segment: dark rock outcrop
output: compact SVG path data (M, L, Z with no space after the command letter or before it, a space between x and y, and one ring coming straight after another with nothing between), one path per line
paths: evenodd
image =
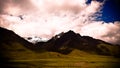
M71 31L69 31L65 33L61 33L52 38L48 41L44 43L40 42L35 45L39 46L43 47L42 48L47 50L50 51L58 52L64 54L69 54L72 50L76 49L85 51L91 53L99 54L104 55L112 55L116 56L114 55L120 56L120 47L119 45L115 45L105 42L101 40L92 38L93 37L85 36L81 36L81 35L74 32L70 30ZM116 50L117 48L117 52Z

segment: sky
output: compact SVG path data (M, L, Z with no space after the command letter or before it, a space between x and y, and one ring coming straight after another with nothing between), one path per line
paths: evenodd
M0 27L3 27L13 31L22 37L26 37L37 36L43 38L49 39L57 34L61 33L62 32L66 32L70 30L72 30L77 33L79 33L83 36L90 36L94 38L103 40L110 43L116 44L120 44L120 16L119 11L120 13L119 2L120 4L119 0L0 0Z

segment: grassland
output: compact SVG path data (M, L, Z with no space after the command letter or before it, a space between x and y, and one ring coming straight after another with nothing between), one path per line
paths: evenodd
M38 46L32 44L15 34L14 32L6 30L7 29L0 28L1 33L0 44L0 68L120 68L120 58L112 57L115 56L119 57L120 55L120 51L119 46L111 46L104 44L98 45L100 46L94 45L94 41L92 44L91 43L90 41L88 42L83 42L89 44L90 44L89 47L88 46L90 52L83 50L85 51L79 50L81 49L77 50L77 47L73 49L73 51L66 55L55 52L48 52L46 49L44 50ZM112 56L108 56L98 55L96 51L101 51L101 54L107 55L111 55ZM63 43L65 44L61 46L67 45L68 46L72 44L70 42L69 45L67 41L67 43ZM66 51L65 48L68 49L65 47L60 50ZM89 38L86 40L87 39L82 39L86 41L89 39ZM78 44L78 46L83 46L80 44ZM72 33L72 35L75 34L76 37L76 34L74 33ZM50 43L51 45L55 43ZM65 40L68 41L69 41L69 39ZM91 47L91 46L95 46L96 47ZM62 41L64 39L63 37ZM76 43L73 39L72 41L74 41ZM70 37L69 35L67 36ZM94 49L97 48L96 50ZM71 36L71 32L70 34ZM71 38L73 38L72 36ZM76 39L75 37L74 39ZM93 49L95 50L92 50ZM98 50L99 49L101 50Z
M13 49L13 47L8 47L8 49L6 51L5 57L8 57L9 59L9 61L2 63L2 66L0 67L4 66L2 67L15 68L120 68L120 58L115 58L111 56L104 56L92 54L87 53L83 51L77 50L77 49L73 51L69 54L68 55L64 55L59 53L53 52L43 52L41 53L32 51L23 47L19 44L16 44L16 46L14 45L16 48Z

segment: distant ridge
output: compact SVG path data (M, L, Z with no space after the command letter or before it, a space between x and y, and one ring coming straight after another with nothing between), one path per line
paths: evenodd
M29 49L36 50L38 48L34 47L34 45L23 38L13 32L13 31L5 29L5 28L0 27L0 36L1 34L0 39L0 44L5 43L3 44L8 44L8 45L12 43L13 42L18 42L24 46ZM2 45L1 46L2 48ZM3 47L4 47L4 46L3 45Z
M41 47L42 48L47 50L50 51L58 52L64 54L68 54L74 50L75 49L81 50L86 52L91 53L103 55L107 55L118 56L116 57L120 56L120 46L118 45L114 45L101 40L92 38L93 37L85 36L81 36L80 34L76 33L71 30L65 33L63 33L63 32L55 36L46 42L40 42L36 43L36 45Z
M85 36L81 36L80 34L76 33L75 32L71 30L65 33L63 33L63 32L53 37L49 40L45 42L39 42L35 44L33 44L24 39L13 32L13 31L5 29L0 27L0 51L1 49L0 54L1 56L5 57L4 53L7 53L6 49L15 49L12 47L17 47L21 46L25 48L22 49L32 50L30 51L38 52L38 54L42 50L49 52L56 52L67 55L68 54L69 54L76 49L82 51L92 54L107 55L109 56L120 57L120 47L119 45L115 45L105 42L101 40L92 38L93 37Z

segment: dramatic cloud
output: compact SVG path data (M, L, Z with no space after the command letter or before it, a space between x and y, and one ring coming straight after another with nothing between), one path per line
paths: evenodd
M111 23L106 23L102 21L93 21L95 20L96 12L100 12L101 8L104 3L96 1L97 0L92 1L90 4L86 4L86 0L0 0L0 26L3 27L10 29L14 31L18 34L23 37L32 36L38 36L44 38L48 38L48 39L57 34L64 31L65 32L69 30L73 30L76 32L81 34L82 35L86 35L91 36L98 39L101 39L108 42L113 43L118 43L119 40L120 42L120 26L119 22ZM98 16L100 15L99 13Z
M96 22L88 24L87 25L82 27L81 31L79 33L83 34L81 35L86 35L91 36L95 38L99 39L112 43L117 44L115 43L120 44L119 41L120 43L120 22L109 23L105 23L101 21L102 22Z

